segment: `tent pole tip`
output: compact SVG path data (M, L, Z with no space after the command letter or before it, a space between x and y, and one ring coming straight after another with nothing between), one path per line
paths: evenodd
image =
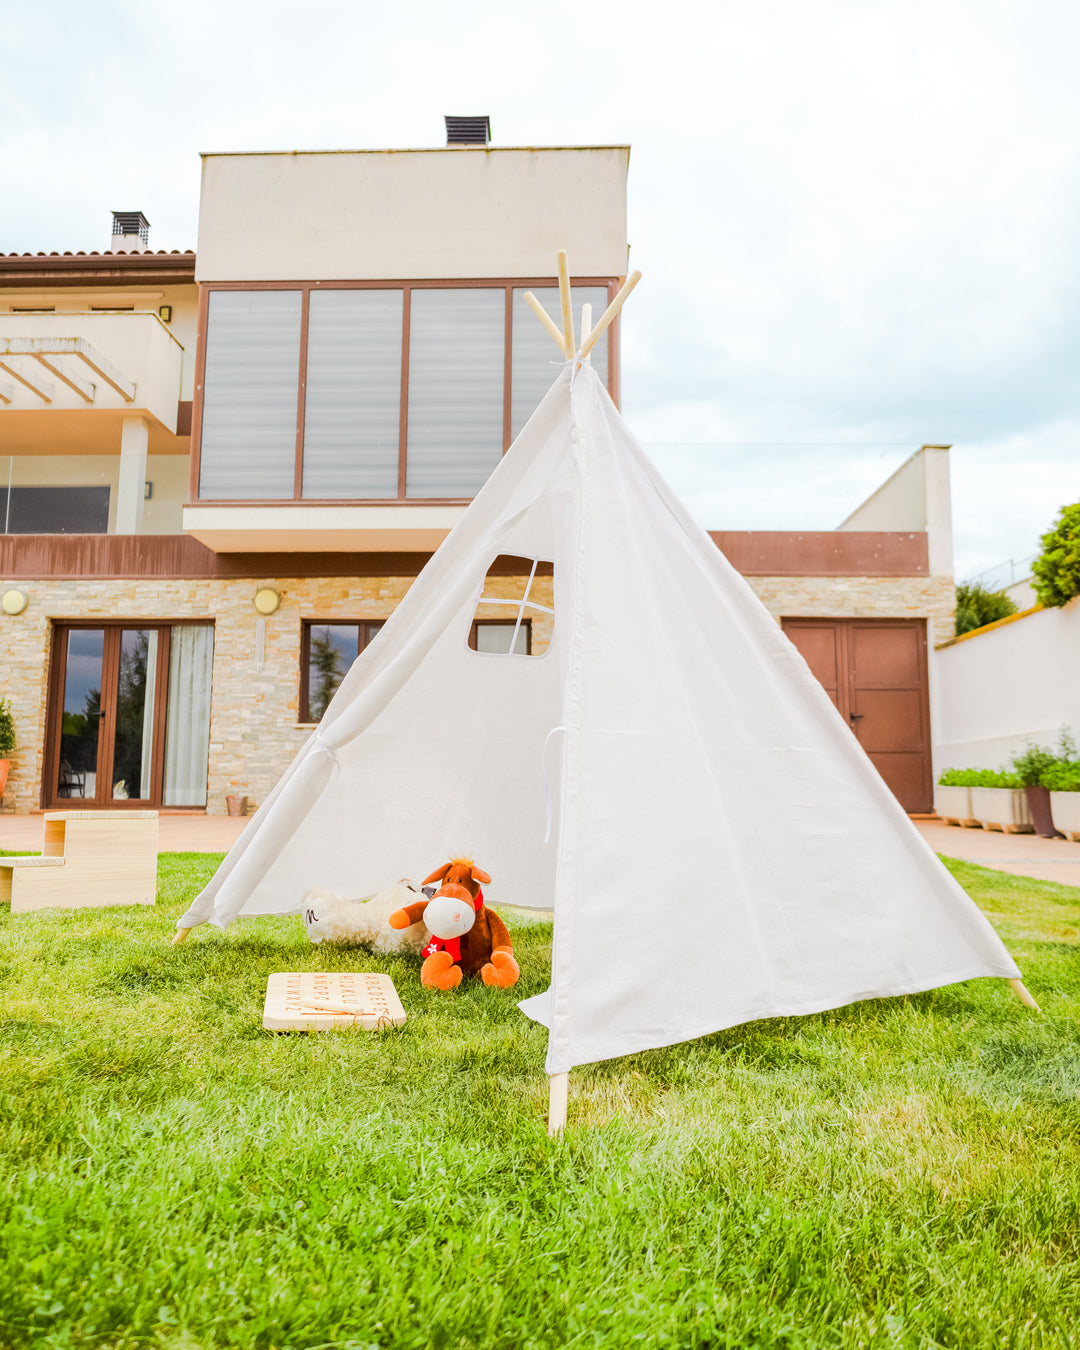
M172 945L180 945L185 941L191 931L191 928L178 928L172 940Z
M560 1134L565 1126L567 1118L568 1084L568 1072L549 1075L548 1137L553 1138Z
M1008 983L1016 995L1024 1005L1030 1007L1035 1011L1041 1013L1041 1009L1033 997L1019 978L1008 979Z

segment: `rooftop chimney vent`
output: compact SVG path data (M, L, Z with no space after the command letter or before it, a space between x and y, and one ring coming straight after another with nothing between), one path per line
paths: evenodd
M113 211L111 251L124 251L139 252L148 250L149 221L141 211Z
M456 116L446 115L444 119L446 128L447 145L488 145L491 137L489 116Z

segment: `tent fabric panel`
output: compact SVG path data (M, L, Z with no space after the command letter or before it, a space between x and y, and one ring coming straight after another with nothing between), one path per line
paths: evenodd
M988 923L927 848L806 666L746 584L668 493L658 498L653 475L595 380L579 377L572 394L582 476L580 536L571 645L580 655L580 699L567 701L567 798L556 904L548 1072L758 1018L814 1010L981 974L1014 977L1018 972Z

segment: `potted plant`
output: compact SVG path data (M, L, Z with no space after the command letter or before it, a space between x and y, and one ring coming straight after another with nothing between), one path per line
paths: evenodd
M974 817L972 808L970 775L978 771L947 769L940 776L934 791L934 808L945 824L978 828L980 822Z
M1064 838L1062 832L1056 828L1053 820L1049 789L1043 785L1044 776L1062 761L1068 759L1075 748L1067 734L1063 732L1061 739L1061 754L1057 755L1046 747L1033 743L1029 744L1024 752L1014 757L1012 763L1017 776L1023 785L1035 833L1043 837Z
M13 719L9 699L0 697L0 797L2 797L5 789L10 767L10 756L16 745Z
M1033 829L1025 795L1019 777L1004 770L977 769L964 771L966 780L971 789L971 807L973 815L985 829L1013 833L1032 833Z
M1045 772L1043 784L1049 793L1052 819L1055 825L1073 841L1080 841L1080 760L1060 761Z

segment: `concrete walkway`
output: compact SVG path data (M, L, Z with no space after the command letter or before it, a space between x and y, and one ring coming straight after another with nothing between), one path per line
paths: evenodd
M1045 838L1030 834L1005 834L1000 832L947 826L937 821L915 820L915 824L926 841L937 853L1004 872L1080 887L1080 842Z
M937 821L915 820L916 827L935 852L1005 872L1080 887L1080 842L1046 839L1032 835L1007 835L997 832L946 826ZM249 819L220 816L162 814L159 824L159 847L161 851L226 852L249 824ZM43 831L41 814L24 816L0 815L0 850L40 851Z
M226 852L240 835L251 819L240 817L178 814L162 814L159 818L159 852ZM42 846L43 832L43 814L0 815L0 850L40 852Z

